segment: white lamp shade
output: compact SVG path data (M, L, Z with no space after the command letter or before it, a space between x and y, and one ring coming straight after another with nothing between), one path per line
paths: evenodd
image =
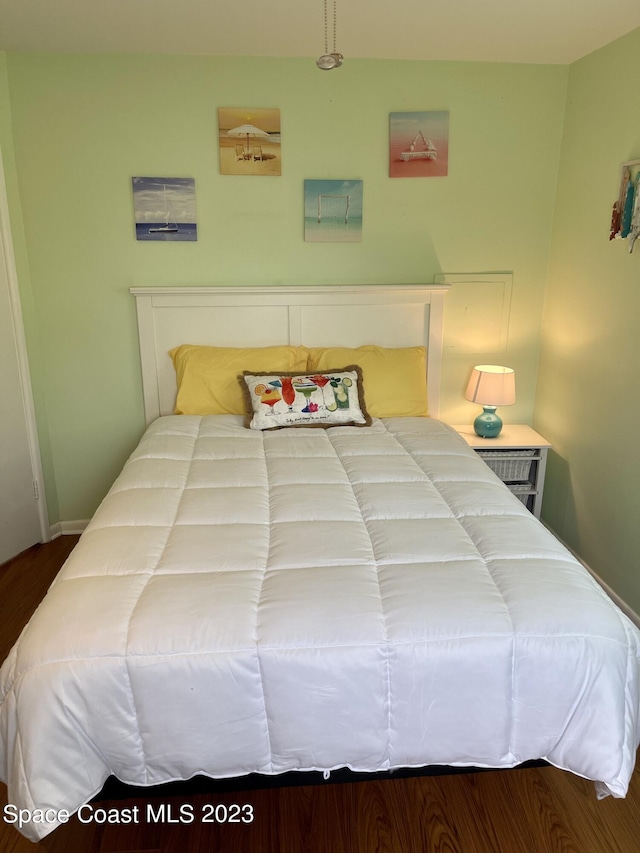
M495 406L503 406L515 403L515 375L513 369L506 367L494 365L477 365L473 369L465 394L465 399L482 405Z

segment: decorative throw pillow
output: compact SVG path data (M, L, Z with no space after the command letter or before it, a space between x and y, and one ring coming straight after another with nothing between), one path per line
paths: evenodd
M372 423L365 407L361 372L358 366L350 365L344 368L313 373L287 372L267 373L255 373L247 371L240 377L247 403L245 425L251 429L264 430L292 427L368 426Z

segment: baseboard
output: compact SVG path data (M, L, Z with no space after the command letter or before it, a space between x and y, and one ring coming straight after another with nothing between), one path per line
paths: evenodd
M585 561L565 542L561 538L551 527L545 525L550 531L588 572L607 594L623 613L640 629L640 615L633 610Z
M62 535L78 535L82 533L89 524L89 519L84 520L78 520L74 521L58 522L50 526L51 539L55 539Z
M610 588L606 582L589 566L581 560L577 558L581 563L619 608L639 629L640 627L640 615L633 610L614 590Z

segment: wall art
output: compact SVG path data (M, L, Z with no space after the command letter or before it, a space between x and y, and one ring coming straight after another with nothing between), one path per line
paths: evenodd
M427 111L425 112L399 112L390 114L389 135L389 176L394 178L401 177L433 177L446 176L448 172L449 140L449 111Z
M195 190L195 180L191 178L153 177L132 177L136 238L142 241L197 241Z
M281 129L279 109L257 108L218 108L219 149L220 173L226 175L260 175L277 176L281 175Z
M308 242L358 242L362 240L363 194L363 180L304 180L304 239Z
M640 236L640 158L623 163L621 169L621 176L617 199L613 206L610 230L610 240L621 238L627 239L628 251L632 252L635 244Z

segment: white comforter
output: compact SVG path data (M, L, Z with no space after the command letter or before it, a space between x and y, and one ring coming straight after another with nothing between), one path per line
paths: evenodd
M242 428L239 417L178 417L159 418L148 430L3 667L0 682L0 774L9 785L9 802L28 809L74 810L98 792L109 775L139 786L205 774L214 777L345 767L360 771L435 764L507 767L537 757L598 782L599 794L625 795L638 744L638 632L587 573L450 428L428 419L375 420L372 427L280 431L264 434ZM34 840L54 829L56 819L22 827Z

